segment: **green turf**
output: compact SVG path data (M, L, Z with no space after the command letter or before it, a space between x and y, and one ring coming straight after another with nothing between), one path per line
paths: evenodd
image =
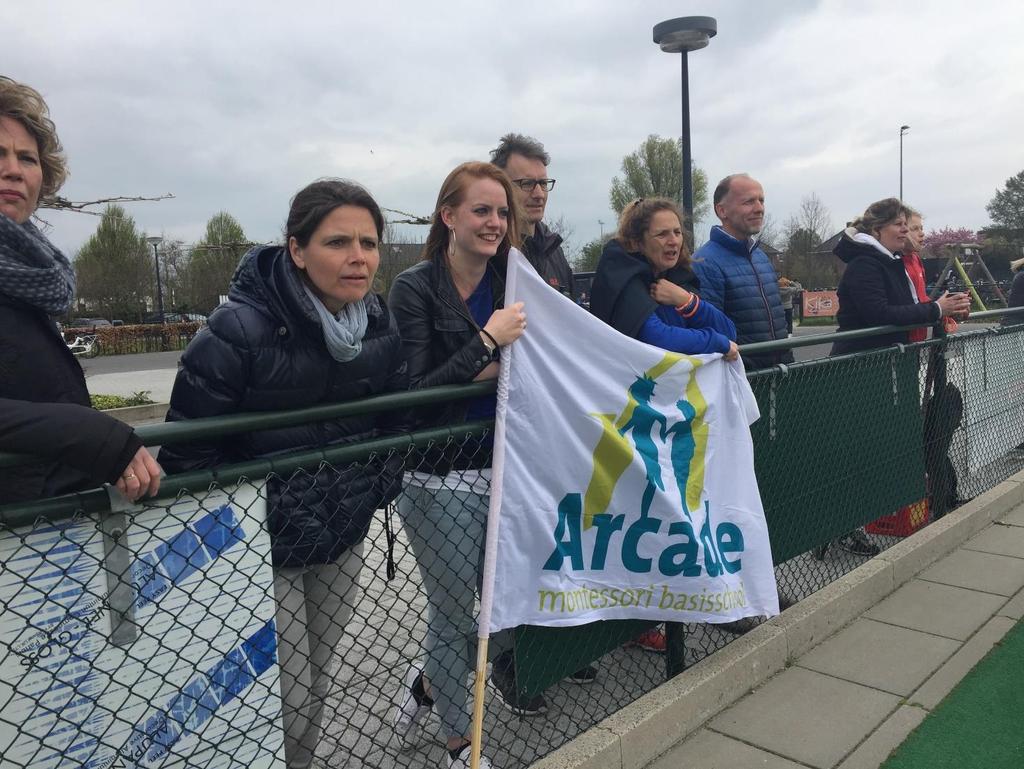
M1020 621L957 686L888 759L881 769L1024 769L1024 621Z

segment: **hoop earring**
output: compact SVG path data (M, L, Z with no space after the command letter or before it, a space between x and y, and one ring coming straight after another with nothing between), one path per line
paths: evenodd
M456 244L456 238L454 228L449 228L449 233L447 255L449 262L453 260L455 254Z

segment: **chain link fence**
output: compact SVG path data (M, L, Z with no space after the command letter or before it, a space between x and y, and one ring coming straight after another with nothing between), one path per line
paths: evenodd
M446 739L467 732L478 587L488 487L489 425L474 424L271 460L166 479L170 497L148 505L113 511L104 491L0 509L0 763L5 767L430 767L446 765ZM1024 326L985 329L928 342L775 368L749 377L763 416L752 428L758 481L768 520L779 591L784 603L806 597L931 520L1024 468ZM492 638L494 670L485 713L483 750L496 767L525 767L662 683L670 672L713 654L758 620L727 625L670 625L667 653L643 647L665 643L649 622L605 622L580 628L524 628ZM305 503L344 506L349 479L388 472L401 481L401 494L372 517L365 540L330 563L285 566L271 544L282 497L300 492ZM207 439L255 427L236 418L197 428ZM151 431L164 445L181 436L181 424ZM287 416L262 417L261 428ZM304 419L327 419L323 410Z

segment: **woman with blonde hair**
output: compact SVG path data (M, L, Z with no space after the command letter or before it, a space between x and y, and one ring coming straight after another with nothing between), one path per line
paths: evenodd
M519 242L517 201L509 178L495 165L471 161L455 168L441 184L421 262L398 275L390 291L389 304L398 322L412 389L497 378L500 364L500 349L517 339L527 327L523 303L504 307L505 273L508 253ZM407 462L406 485L397 506L415 555L428 602L428 623L423 666L411 666L393 722L399 737L407 743L431 706L442 719L450 768L469 768L470 751L467 679L475 663L476 588L480 580L490 484L491 439L467 439L431 449ZM461 423L495 417L496 395L435 405L417 417L417 428ZM481 768L492 766L486 756L481 756Z
M76 277L69 261L30 220L42 200L57 193L67 174L62 148L45 101L35 89L0 75L0 450L36 455L45 461L5 469L0 476L0 504L42 498L110 483L133 500L159 490L160 468L130 427L92 408L83 372L55 325L55 319L67 313L73 298Z

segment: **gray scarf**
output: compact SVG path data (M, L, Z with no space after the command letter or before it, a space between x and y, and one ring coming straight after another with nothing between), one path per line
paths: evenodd
M318 315L323 331L325 343L332 358L339 362L348 362L358 356L362 348L362 339L367 329L368 319L365 300L347 303L337 315L332 314L302 279L302 286Z
M41 310L51 316L59 316L67 311L71 303L75 287L75 275L69 260L29 221L19 225L5 215L0 214L0 294L25 303Z

